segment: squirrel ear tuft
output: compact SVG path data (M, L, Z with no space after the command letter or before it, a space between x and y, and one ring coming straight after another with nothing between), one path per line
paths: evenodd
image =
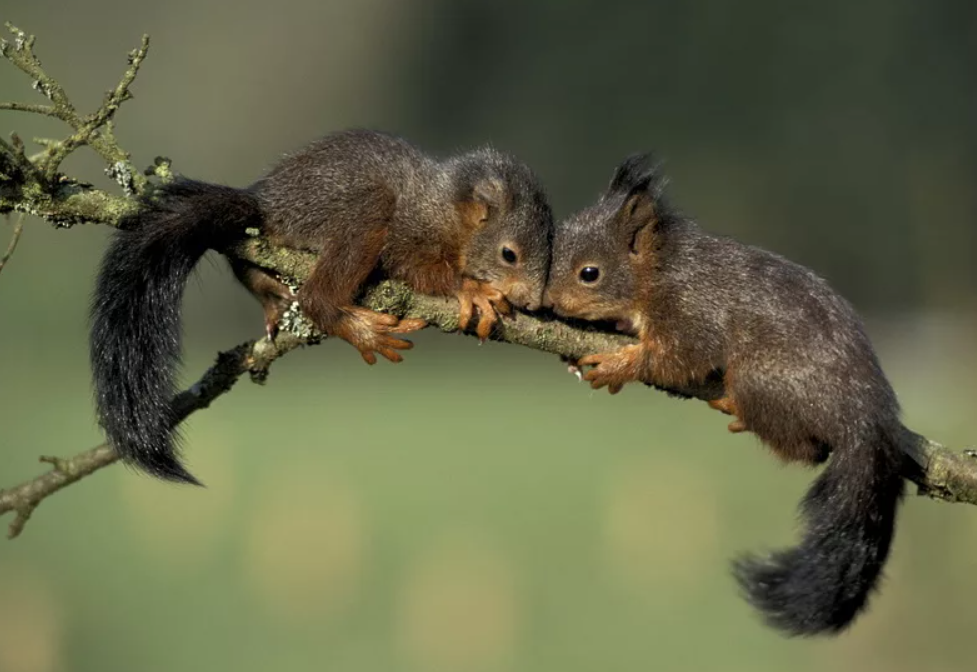
M651 152L629 155L616 169L607 190L608 194L619 194L631 192L643 183L645 187L657 179L659 165Z

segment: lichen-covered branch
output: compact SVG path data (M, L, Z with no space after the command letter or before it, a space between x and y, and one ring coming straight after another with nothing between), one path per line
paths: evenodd
M207 407L215 399L229 390L243 374L248 373L255 382L264 382L272 362L289 351L319 338L301 338L283 330L273 342L263 339L247 343L219 355L217 363L206 372L200 381L173 399L174 416L178 423L194 412ZM977 504L977 451L952 452L943 446L922 436L909 434L905 476L919 485L919 494L945 501ZM629 337L579 328L559 321L542 319L525 314L517 314L501 321L492 339L573 358L613 349L633 341ZM43 499L94 472L117 461L119 457L109 446L100 446L67 459L41 458L55 465L49 472L8 490L0 491L0 513L15 512L15 518L8 531L11 538L19 534L30 515ZM363 306L404 317L419 318L444 331L457 331L458 304L454 299L416 294L401 282L384 281L368 289L360 301ZM243 246L242 255L256 262L261 261L291 277L304 278L307 273L300 268L311 261L305 253L270 248L258 239ZM711 400L722 394L721 386L707 385L697 389L677 390L686 396ZM271 259L289 259L277 267Z
M217 398L230 390L243 374L249 373L254 380L263 381L266 377L270 366L279 357L305 343L301 340L287 333L270 342L266 339L245 343L231 350L219 354L216 362L197 383L175 397L172 403L174 424L178 424L196 411L206 408ZM42 456L39 461L51 464L52 468L46 473L6 490L0 490L0 515L13 512L14 518L8 528L8 538L14 538L21 533L32 514L43 500L66 487L119 460L119 456L110 445L104 444L68 458Z
M59 83L45 73L33 52L34 38L7 24L14 36L13 43L0 40L0 55L29 75L52 104L0 103L0 109L39 114L60 118L76 132L64 140L36 140L45 149L35 156L27 156L23 142L14 134L9 142L0 138L0 214L14 211L35 215L61 226L90 221L117 227L124 216L138 208L134 197L148 191L147 175L165 182L174 178L169 160L159 157L145 175L137 174L113 135L110 121L120 105L132 95L128 91L148 50L148 37L144 37L140 48L130 54L129 69L95 114L80 116ZM270 363L290 350L319 339L307 329L299 336L285 328L273 342L266 339L250 342L219 355L217 363L192 387L173 399L173 413L177 423L228 391L245 372L256 382L264 382ZM920 493L941 500L977 504L977 451L955 453L924 437L909 433L906 442L905 476L919 485ZM608 351L634 341L626 336L597 331L585 326L518 313L500 322L492 338L571 358ZM9 536L17 536L41 500L119 459L110 446L101 446L67 459L41 458L54 469L11 489L0 491L0 513L15 513ZM444 331L458 330L458 305L454 299L418 295L401 283L385 281L367 289L361 299L362 306L404 317L419 318ZM225 252L271 270L293 284L302 284L316 259L309 253L273 247L255 231L249 231L238 246ZM106 171L121 185L124 195L114 195L56 172L65 156L81 145L91 146L107 163ZM721 379L670 392L707 401L723 395Z
M140 47L128 54L128 67L118 85L107 93L101 106L90 115L80 115L60 83L45 72L33 49L35 37L6 22L7 28L14 38L13 43L0 39L0 54L33 80L33 88L52 101L50 106L16 102L0 103L0 109L34 113L57 118L71 127L75 132L62 141L47 143L45 152L35 162L36 167L42 172L47 182L52 183L58 178L57 172L64 159L77 148L86 145L92 147L108 164L107 173L120 184L127 193L141 193L146 185L146 177L134 170L127 153L121 149L114 136L111 120L123 102L132 98L130 88L147 54L149 46L149 35L143 35Z
M928 438L909 432L910 436L908 458L904 472L907 477L918 485L918 494L942 501L977 504L977 450L971 449L955 452Z
M133 205L129 199L120 199L58 172L63 160L79 147L89 146L101 156L107 165L105 172L119 184L127 196L143 193L149 183L146 176L134 169L129 156L119 145L113 133L112 119L122 103L131 98L130 88L148 52L149 38L144 35L140 47L129 53L129 66L116 87L107 93L103 103L91 115L80 114L59 82L45 72L33 49L35 38L7 22L13 41L0 40L0 57L7 60L33 80L33 88L51 101L51 105L16 102L0 102L0 111L5 110L38 114L58 118L74 131L62 140L40 140L41 152L28 158L23 142L14 134L10 142L0 139L0 213L15 211L38 216L62 226L91 221L113 224Z

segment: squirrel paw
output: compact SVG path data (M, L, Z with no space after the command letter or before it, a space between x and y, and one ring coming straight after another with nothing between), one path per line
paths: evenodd
M507 315L511 313L511 308L503 293L487 283L469 279L465 279L457 295L460 306L459 321L459 327L461 331L465 331L470 323L475 308L477 307L479 315L476 331L478 338L482 341L487 339L498 319L498 315Z
M423 319L407 319L401 320L395 316L356 307L349 309L334 333L356 347L366 363L371 365L377 363L375 352L394 363L403 361L402 355L396 351L411 349L414 343L391 335L414 332L428 325Z
M639 345L630 345L613 352L586 356L577 361L578 366L593 366L583 377L590 383L593 389L600 389L606 386L611 394L617 394L627 382L640 380L640 371L643 358L643 348Z
M712 408L718 410L727 415L731 415L736 416L736 420L728 424L728 431L732 433L738 433L748 431L746 424L740 417L740 413L737 405L735 401L731 396L728 395L718 399L707 401L708 405Z

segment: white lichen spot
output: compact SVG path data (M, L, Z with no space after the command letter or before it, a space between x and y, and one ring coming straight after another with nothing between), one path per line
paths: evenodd
M282 315L280 322L281 329L290 333L304 340L310 341L318 337L315 327L311 322L302 312L297 301L291 303L289 307Z
M134 181L134 177L130 166L122 161L118 161L104 170L106 174L120 185L127 196L135 195Z
M27 41L27 37L24 31L20 30L14 31L15 39L14 45L16 50L19 51L23 50L24 46L25 46Z
M260 236L260 229L253 227L249 227L245 229L245 234L250 237L256 237Z

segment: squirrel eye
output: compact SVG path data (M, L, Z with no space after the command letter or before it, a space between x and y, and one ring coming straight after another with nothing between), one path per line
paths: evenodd
M585 283L591 284L597 281L600 276L600 272L598 268L593 266L589 266L582 268L579 274L580 280Z
M518 258L516 252L509 248L504 246L501 251L502 258L506 263L511 264L515 264Z

